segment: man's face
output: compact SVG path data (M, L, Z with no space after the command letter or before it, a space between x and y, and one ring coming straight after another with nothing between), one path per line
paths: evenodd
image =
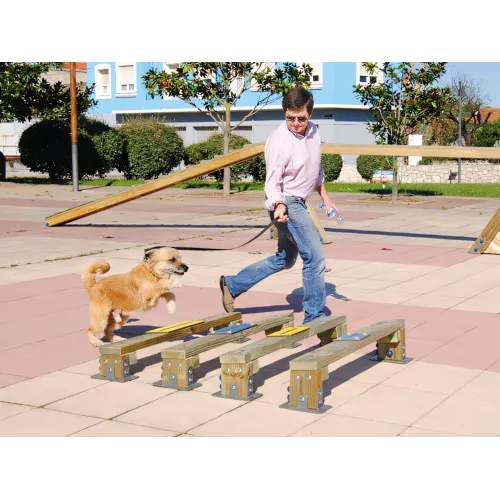
M285 116L288 128L292 131L298 134L305 135L305 132L310 116L305 105L303 107L295 110L289 109L286 111Z

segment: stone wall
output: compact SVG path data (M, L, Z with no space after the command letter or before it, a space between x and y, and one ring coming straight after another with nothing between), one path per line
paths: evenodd
M458 163L455 161L447 161L442 163L437 163L429 165L403 166L400 171L400 182L405 183L457 183ZM500 164L491 163L487 161L468 161L462 160L461 179L462 183L500 183Z

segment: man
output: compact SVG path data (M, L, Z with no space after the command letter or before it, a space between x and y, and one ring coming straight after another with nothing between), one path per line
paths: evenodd
M234 276L220 276L220 283L224 307L227 312L234 311L234 299L267 277L281 270L293 267L299 253L303 261L304 323L325 315L323 311L326 301L326 294L324 281L325 265L324 251L317 231L305 203L316 188L328 211L332 207L338 211L337 207L328 195L324 183L324 173L320 166L321 156L321 143L318 129L310 120L314 104L312 94L303 87L294 87L284 97L282 105L285 115L285 122L267 139L264 153L266 162L265 205L278 230L278 249L276 254L260 262L250 265Z

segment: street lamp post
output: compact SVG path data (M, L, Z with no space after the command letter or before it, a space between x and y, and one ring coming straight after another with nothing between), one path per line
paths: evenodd
M460 148L462 144L462 84L460 80L459 81L459 87L458 91L459 97L458 122L459 130L459 140L458 144ZM458 183L461 183L461 177L462 163L461 158L458 158Z
M78 166L78 147L77 124L76 88L76 62L70 62L70 93L71 115L71 134L72 156L72 166L73 188L74 193L79 191Z

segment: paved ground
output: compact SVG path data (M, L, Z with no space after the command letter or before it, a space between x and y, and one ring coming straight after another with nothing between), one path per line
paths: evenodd
M406 319L407 353L415 360L407 365L369 362L370 350L360 351L329 367L326 403L333 407L322 416L279 409L287 397L288 361L317 344L316 338L305 341L295 350L286 350L263 357L256 380L263 397L248 403L211 397L218 389L218 356L236 347L232 343L201 355L201 387L187 393L152 386L160 377L159 346L138 352L139 363L133 366L139 378L123 385L89 378L98 371L98 351L87 342L88 300L79 274L98 253L112 264L111 274L127 271L141 259L144 246L155 244L233 249L253 237L267 221L260 192L238 193L225 200L214 192L170 189L61 227L44 228L44 217L59 211L127 188L88 188L73 194L69 186L34 186L0 183L0 436L500 436L500 256L471 255L466 252L498 207L498 200L439 198L395 205L356 194L335 195L347 222L341 227L318 211L332 242L324 247L327 258L327 306L332 314L346 314L350 332L383 319ZM222 274L236 273L246 265L274 252L275 243L265 235L245 247L224 251L182 251L190 270L183 287L178 290L178 310L170 316L161 307L135 317L121 332L125 335L141 334L151 327L223 313L217 279ZM235 302L247 320L293 310L298 325L302 321L301 261L295 268L268 279Z

